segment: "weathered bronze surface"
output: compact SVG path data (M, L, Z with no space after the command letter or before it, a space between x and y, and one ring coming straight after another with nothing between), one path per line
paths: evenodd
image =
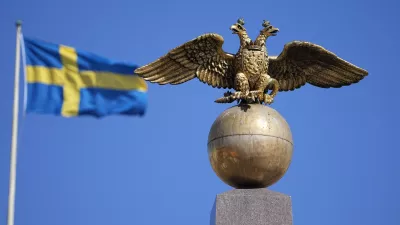
M333 53L318 45L309 42L295 41L286 44L280 56L269 56L266 47L266 40L271 36L275 36L279 30L266 21L262 24L263 28L257 38L253 42L249 37L245 28L243 18L239 20L229 28L240 37L240 48L235 55L224 52L222 48L224 40L220 35L213 33L204 34L172 50L152 63L136 69L134 72L148 81L160 84L181 84L196 77L202 82L217 88L233 88L236 92L226 92L223 97L215 101L219 103L229 103L236 100L249 103L272 103L278 91L290 91L301 87L307 83L322 88L338 88L356 83L368 75L368 72L340 58ZM273 91L268 94L269 89Z
M290 165L293 149L293 143L291 131L285 119L275 110L270 107L259 104L240 104L226 110L216 119L211 128L208 139L208 153L210 162L213 169L220 179L229 185L236 188L262 188L267 187L278 181L285 173Z
M302 41L293 41L286 44L279 56L269 56L266 47L266 42L268 38L277 34L279 30L266 21L262 24L263 28L258 36L254 41L250 39L245 28L243 19L240 19L230 27L233 33L238 35L240 42L240 48L235 55L224 52L222 48L224 40L220 35L213 33L204 34L173 49L155 61L136 69L134 72L148 81L162 85L169 84L175 85L183 83L197 77L200 81L213 87L235 89L235 93L227 92L215 102L219 103L230 103L236 100L241 103L226 110L216 119L210 131L208 141L208 154L213 169L224 182L236 188L262 188L270 186L279 180L286 172L290 164L293 150L293 143L291 131L284 118L275 110L262 104L271 104L279 91L290 91L300 88L307 83L322 88L338 88L356 83L368 75L367 71L352 64L340 58L333 53L316 44Z

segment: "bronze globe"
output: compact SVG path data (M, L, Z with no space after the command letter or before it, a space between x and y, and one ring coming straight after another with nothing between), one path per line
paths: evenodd
M286 172L290 164L293 150L293 143L291 131L286 121L277 111L270 107L259 104L242 104L230 108L221 113L212 126L208 138L208 153L210 162L213 169L219 178L227 184L235 188L265 188L277 182Z

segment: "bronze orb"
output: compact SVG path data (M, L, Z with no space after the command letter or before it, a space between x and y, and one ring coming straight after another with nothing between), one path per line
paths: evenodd
M250 188L265 188L277 182L286 172L291 162L293 150L293 143L291 131L285 119L275 110L271 107L259 104L240 104L227 109L219 115L212 125L208 138L208 153L210 162L213 169L219 178L227 184L235 188L249 189Z

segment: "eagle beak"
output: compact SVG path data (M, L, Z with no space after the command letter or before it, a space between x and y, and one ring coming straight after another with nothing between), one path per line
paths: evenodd
M269 32L272 36L276 36L279 31L279 29L277 28L272 27Z
M234 25L233 24L230 28L231 31L232 29L232 34L235 34L239 33L239 32L236 26Z

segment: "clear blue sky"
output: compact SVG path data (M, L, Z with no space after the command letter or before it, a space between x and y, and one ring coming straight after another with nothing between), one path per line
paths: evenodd
M225 38L224 50L235 53L239 45L238 38L228 29L241 15L245 19L247 29L252 37L256 36L265 18L282 31L268 41L268 48L271 55L279 54L285 43L294 40L306 40L323 46L349 61L369 71L369 76L356 85L340 89L320 89L308 85L294 92L279 94L273 106L286 118L292 130L295 144L292 164L285 177L270 188L292 196L294 225L378 225L398 225L400 208L399 153L399 95L397 91L400 80L398 68L400 47L397 27L400 20L397 10L400 4L394 0L369 1L353 0L318 1L314 0L290 1L188 1L70 0L66 1L46 0L2 0L0 4L0 56L1 64L0 101L4 108L0 112L0 224L6 224L12 112L12 104L15 49L15 20L22 18L24 35L86 50L117 60L127 60L142 65L154 60L171 49L206 32L217 32ZM67 119L53 116L27 115L20 123L16 209L16 225L125 225L140 224L203 225L209 223L209 215L216 195L232 189L219 180L212 170L208 160L206 143L209 130L215 118L230 105L216 105L213 101L224 93L194 80L179 86L167 86L149 85L149 105L146 117L110 117L100 120L89 118Z

